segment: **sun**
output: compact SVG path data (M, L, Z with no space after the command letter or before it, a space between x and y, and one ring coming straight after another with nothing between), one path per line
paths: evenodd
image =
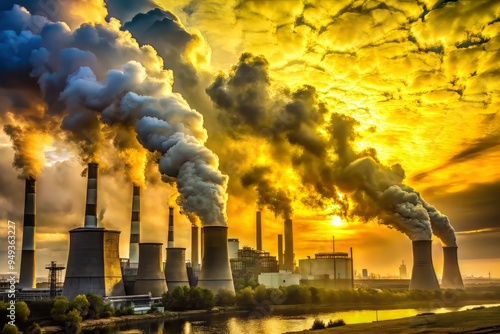
M344 224L344 222L340 216L334 215L331 220L331 225L335 227L342 227Z

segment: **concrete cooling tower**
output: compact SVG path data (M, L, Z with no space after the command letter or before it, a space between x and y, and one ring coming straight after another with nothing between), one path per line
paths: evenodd
M194 269L198 269L199 265L199 253L198 246L199 242L198 231L199 231L198 226L197 226L193 224L191 228L191 262L192 266Z
M455 289L463 289L464 286L458 263L457 247L443 247L443 255L444 259L443 268L443 273L441 285L442 288Z
M35 189L35 178L28 177L25 181L25 202L24 211L23 234L20 274L19 283L19 288L36 288L36 276L35 247Z
M176 248L166 248L166 253L167 255L164 272L167 285L169 291L173 291L177 286L190 286L186 268L185 257L185 248Z
M418 289L429 290L439 290L439 284L434 270L432 258L432 240L419 240L412 242L413 250L413 264L412 275L409 289L412 290Z
M104 296L126 295L123 282L119 256L119 231L113 231L102 228L97 228L97 188L98 166L96 163L88 163L87 199L85 213L85 228L77 228L70 231L70 239L69 252L66 273L63 288L63 295L71 299L79 294L94 293Z
M151 293L153 297L161 297L162 294L167 291L167 287L164 275L161 270L162 262L162 243L139 243L139 265L136 279L134 287L134 294L138 295Z
M202 264L197 286L209 289L215 293L217 293L219 289L226 289L235 292L228 255L227 226L205 226L202 233L203 241L203 253Z

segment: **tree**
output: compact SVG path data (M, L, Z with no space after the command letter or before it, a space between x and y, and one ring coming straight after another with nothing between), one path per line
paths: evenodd
M236 301L236 298L235 293L227 289L219 289L216 295L215 305L227 306L234 305Z
M77 334L81 332L81 326L82 318L79 313L78 310L74 309L67 313L65 323L65 332L68 333Z
M212 309L215 303L215 296L213 292L211 290L203 288L197 288L201 290L201 301L199 307L199 309L203 309L208 310Z
M87 293L86 297L90 305L89 306L87 319L99 319L102 315L104 311L105 305L103 297L99 295L92 293Z
M2 330L2 334L17 334L19 333L18 329L15 325L5 324Z
M60 322L64 322L66 319L66 314L69 309L69 302L67 298L63 296L59 296L55 298L53 307L50 313L51 313L51 317L56 321Z
M16 322L19 324L21 329L23 329L27 323L30 313L30 311L27 305L24 301L20 301L15 303Z
M255 306L254 299L254 292L252 288L250 287L246 287L238 292L236 296L236 303L238 307L246 309L250 309L254 307Z
M84 318L87 316L90 305L90 303L87 299L86 295L82 294L75 296L75 298L70 303L70 309L74 309L78 311L81 317Z

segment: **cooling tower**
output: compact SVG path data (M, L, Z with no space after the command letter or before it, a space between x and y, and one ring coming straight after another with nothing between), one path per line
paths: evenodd
M174 246L174 209L173 207L169 207L169 216L168 235L168 248L173 248Z
M153 297L160 297L167 289L165 278L161 270L162 260L162 243L139 243L139 264L137 276L134 288L134 294L137 295L151 293Z
M89 163L88 168L87 201L85 213L84 228L77 228L70 231L70 239L69 252L65 279L63 289L63 295L72 300L77 294L94 293L104 296L113 296L125 294L124 284L120 265L119 250L119 231L113 231L102 228L97 228L96 206L97 200L97 183L98 165L95 163Z
M262 250L262 234L261 215L261 211L257 211L256 214L256 249L258 250Z
M173 291L177 286L190 286L186 268L185 257L185 248L166 248L166 260L164 273L167 286L169 291Z
M191 228L191 259L192 267L196 269L197 268L199 267L199 257L198 259L199 254L198 245L199 241L198 232L198 226L197 226L193 224Z
M19 284L19 288L36 288L36 282L35 243L35 179L29 176L25 181L25 200L24 213L23 234L21 258L21 262Z
M283 236L282 234L278 234L278 263L279 269L282 269L283 263Z
M206 288L216 293L222 288L234 292L234 287L228 256L227 226L205 226L203 229L203 252L202 265L198 281L198 287Z
M464 286L458 263L457 251L457 247L443 247L443 255L444 259L443 268L443 273L441 285L442 288L459 289L463 289Z
M413 264L412 275L409 289L412 290L418 289L431 290L439 290L439 284L434 269L432 259L432 240L420 240L412 242L413 250Z
M140 231L140 187L134 185L133 188L132 211L131 222L130 243L129 254L129 262L131 267L136 267L138 263L139 259L139 253Z
M293 227L292 220L290 219L286 219L285 222L284 231L285 247L284 258L284 262L283 269L291 271L293 271L294 258L293 241Z
M70 244L68 260L65 279L63 289L63 295L71 300L79 294L94 293L103 296L110 296L125 295L124 283L122 277L119 255L119 231L106 230L103 228L77 228L70 231Z
M98 168L98 163L89 163L87 173L88 177L87 188L87 198L86 203L85 216L84 227L89 228L93 228L97 227L97 190Z

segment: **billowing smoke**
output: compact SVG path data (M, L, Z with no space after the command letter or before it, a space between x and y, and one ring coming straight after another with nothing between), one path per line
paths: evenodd
M22 25L3 31L2 47L11 51L13 45L23 45L10 52L1 53L0 61L12 63L14 58L20 58L16 74L26 74L21 78L33 87L33 77L37 82L43 99L47 106L47 117L63 117L62 127L66 132L66 138L80 148L80 158L85 162L98 161L104 138L111 138L124 156L131 152L145 154L135 141L123 138L133 129L133 136L145 149L160 155L158 163L161 174L176 180L179 197L178 201L185 212L195 213L205 225L226 225L227 177L218 170L218 157L204 145L207 139L202 115L191 108L181 96L172 92L172 72L163 68L163 61L151 46L139 46L127 31L121 31L119 23L111 18L109 23L81 25L73 31L63 23L52 23L47 20L35 31L24 30ZM144 158L135 156L124 162L131 168L137 166L139 170L130 170L129 175L134 183L144 182ZM11 11L2 13L6 17L23 15L28 21L33 18L23 9L15 5ZM116 64L122 64L122 69L115 69Z
M405 172L399 164L389 167L380 164L375 149L369 148L362 150L356 149L354 143L358 136L356 132L359 122L347 115L328 110L327 104L322 101L314 87L304 86L294 90L273 82L269 74L269 64L263 56L244 54L228 74L220 74L206 90L216 106L221 110L220 117L233 131L260 138L264 137L271 146L270 153L276 164L291 164L301 179L304 193L303 203L316 209L331 205L332 201L336 207L336 214L357 216L367 220L375 220L404 233L412 240L431 240L432 229L448 245L454 237L449 221L421 198L420 194L404 184ZM277 214L283 214L281 208L291 206L289 196L279 196L275 186L265 175L272 172L258 164L240 176L244 186L254 186L257 190L259 203L268 206ZM338 194L348 194L344 197Z

